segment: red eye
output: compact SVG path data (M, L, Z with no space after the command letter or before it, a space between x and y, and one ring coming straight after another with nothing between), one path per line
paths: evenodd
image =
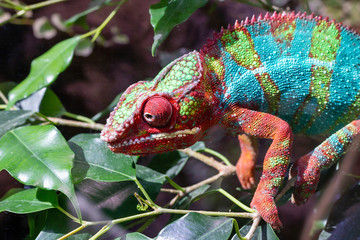
M157 127L162 127L166 126L169 122L172 115L172 106L171 104L166 98L162 97L151 97L145 104L143 111L143 116L146 121L150 126Z

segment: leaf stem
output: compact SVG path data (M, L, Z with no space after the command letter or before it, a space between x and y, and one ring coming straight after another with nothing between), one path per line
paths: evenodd
M63 240L82 230L83 229L89 225L86 224L82 224L82 225L70 232L63 236L57 239L59 240Z
M201 152L205 152L210 154L218 158L224 162L227 166L233 166L230 162L225 156L218 152L208 148L206 148L200 151Z
M169 184L177 190L184 192L186 190L180 186L176 183L170 178L167 176L165 176L165 177Z
M56 208L68 217L72 219L73 221L78 223L80 222L79 219L74 216L62 208L63 207L57 206Z
M8 104L8 100L1 90L0 91L0 99L6 104Z
M102 24L95 29L84 34L79 37L84 38L91 36L92 35L94 35L91 41L93 42L97 39L101 32L105 27L111 20L115 15L118 10L121 6L123 4L128 0L121 0L116 7L108 16L103 22Z
M100 131L102 130L104 126L103 124L95 123L87 123L78 121L63 119L62 118L48 117L47 119L49 120L56 125L62 125L67 126L84 128L96 130Z
M216 169L217 169L220 173L225 166L225 165L219 162L212 158L205 155L199 153L189 148L184 148L186 149L178 150L185 153L186 154L199 160L211 167L215 168Z
M55 4L61 2L68 1L66 0L49 0L47 1L41 2L33 4L26 6L24 6L24 10L29 11L27 10L32 10L44 7L50 5Z
M111 223L110 223L106 225L99 231L93 236L88 240L94 240L101 236L101 235L105 233L109 230L110 230L113 225L112 221Z
M250 208L241 202L239 201L230 194L223 189L221 188L220 187L217 191L219 192L229 199L238 206L244 210L251 213L256 212L256 210L251 208Z
M233 222L235 230L235 231L237 235L240 240L248 240L246 238L242 237L239 230L239 226L236 220L234 219L233 218Z
M64 116L75 119L76 120L83 121L81 122L86 122L91 124L95 124L95 122L89 118L81 115L75 114L69 112L65 112L64 115Z
M154 210L154 208L158 208L159 206L155 204L148 194L144 188L138 180L139 179L135 179L134 181L137 185L141 192L142 192L146 199L151 205L150 208L151 206Z

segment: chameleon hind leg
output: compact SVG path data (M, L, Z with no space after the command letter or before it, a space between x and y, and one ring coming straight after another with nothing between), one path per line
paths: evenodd
M320 176L320 171L328 168L336 162L345 152L347 148L352 142L356 136L358 136L360 132L360 120L355 120L333 134L329 137L311 152L297 160L291 170L291 177L296 177L296 182L292 198L292 202L296 204L301 204L307 201L310 196L314 193L317 187Z
M240 157L236 165L236 173L241 185L244 189L251 189L255 184L255 179L254 177L258 146L257 145L257 139L249 136L245 134L238 135L241 151L241 153Z

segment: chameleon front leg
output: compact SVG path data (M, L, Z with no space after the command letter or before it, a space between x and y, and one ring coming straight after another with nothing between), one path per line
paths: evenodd
M355 120L339 130L328 138L311 152L296 161L291 171L291 177L297 177L292 198L292 203L301 204L307 201L310 196L314 193L317 187L320 176L320 171L328 168L334 164L345 152L347 148L352 142L356 136L360 135L360 120Z
M251 189L255 184L254 174L255 172L255 167L258 147L257 149L257 143L256 139L245 134L240 134L242 135L238 135L238 138L241 150L241 154L239 160L237 161L236 168L236 173L241 185L244 189Z
M264 220L270 224L273 228L278 230L283 226L278 216L278 213L274 199L285 175L289 161L292 143L292 131L288 123L273 115L242 108L233 107L230 111L226 113L223 119L223 124L227 126L230 130L238 133L242 132L248 135L259 138L267 138L273 140L268 150L264 160L263 173L250 206L256 209Z

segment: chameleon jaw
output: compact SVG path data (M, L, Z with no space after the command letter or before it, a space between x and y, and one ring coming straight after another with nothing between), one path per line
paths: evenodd
M170 140L175 138L182 139L196 135L200 132L200 127L195 127L190 129L181 130L169 133L161 133L151 134L145 137L137 137L119 142L108 143L109 148L113 151L118 152L124 152L129 153L129 149L136 148L136 151L133 152L133 154L140 154L149 153L162 152L155 146L153 150L148 147L145 147L145 145L149 146L153 146L162 141ZM142 152L143 149L146 152Z

